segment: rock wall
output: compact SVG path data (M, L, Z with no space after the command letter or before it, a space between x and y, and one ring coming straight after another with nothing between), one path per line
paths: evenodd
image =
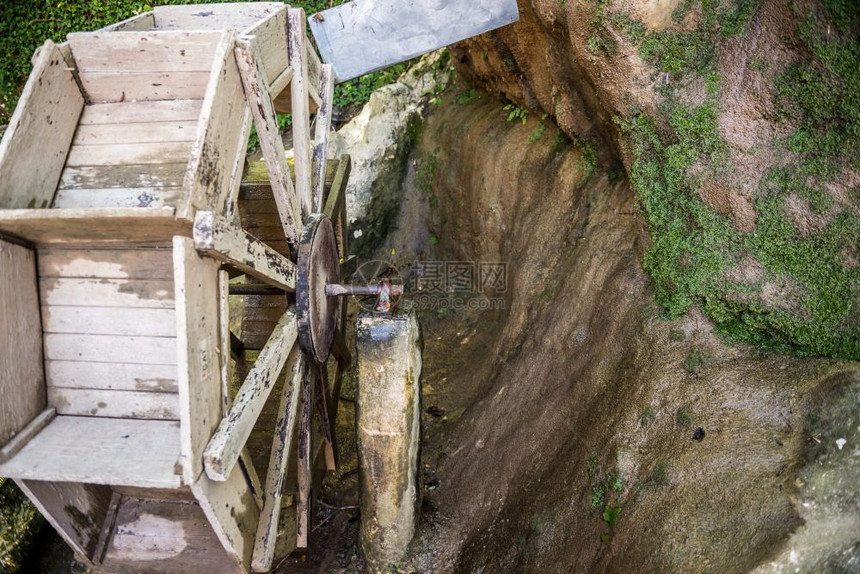
M752 346L726 343L703 314L694 310L672 321L655 302L653 285L639 263L646 238L636 208L636 196L628 181L598 168L587 144L571 142L563 131L531 114L524 123L492 98L455 86L424 127L416 160L416 193L428 207L427 227L439 240L425 258L445 261L508 261L504 311L425 313L424 404L433 407L425 418L425 518L408 569L439 572L583 572L587 571L734 572L790 566L848 568L860 558L856 493L850 485L857 466L856 390L860 384L858 363L764 353ZM818 512L818 524L802 526L816 504L829 497L812 488L825 482L828 475L837 502ZM839 537L827 534L842 525Z
M701 307L721 332L739 340L797 353L860 358L860 266L857 261L860 224L860 110L855 99L860 86L860 5L846 0L734 0L723 2L676 0L649 2L629 0L519 0L521 22L461 44L451 50L461 72L481 88L505 98L533 116L546 114L571 138L593 148L604 170L623 170L630 179L649 237L642 263L654 282L657 299L672 317L680 317L693 307Z

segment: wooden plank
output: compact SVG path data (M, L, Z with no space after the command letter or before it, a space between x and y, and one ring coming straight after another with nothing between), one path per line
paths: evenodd
M133 101L177 100L181 99L198 100L204 97L210 77L209 71L173 72L129 72L123 73L88 72L80 76L81 84L90 103L119 103Z
M55 408L49 407L30 421L29 423L0 449L0 463L6 462L11 458L45 427L55 417L57 413Z
M15 482L34 504L40 512L75 552L80 559L90 565L111 499L111 488L107 486L69 482L46 482L35 480L16 480Z
M299 425L297 445L298 471L298 488L296 504L297 522L297 530L296 543L298 548L308 548L308 543L310 520L312 447L311 442L311 422L313 385L312 380L317 376L316 364L311 364L301 384L301 400Z
M238 208L237 201L242 179L242 174L245 162L240 160L235 162L231 171L228 189L229 193L224 195L224 199L222 204L218 206L219 212L230 220L236 219L238 215ZM240 158L244 156L247 152L250 135L251 130L253 126L253 117L250 108L245 106L240 130L240 134L236 142L237 148L234 153L235 157Z
M176 470L179 462L179 424L174 421L166 421L65 416L57 416L9 461L0 465L0 475L18 479L70 482L85 482L93 484L122 484L145 487L172 488L180 486L181 480Z
M231 224L225 219L210 212L199 211L196 216L193 234L195 246L199 251L235 267L243 272L287 291L295 291L296 279L296 265L261 242L240 228Z
M44 363L48 387L163 392L174 393L178 391L177 370L176 365L153 365L133 363L129 364L119 363L49 360Z
M113 491L111 499L92 557L93 564L101 564L104 558L115 527L117 516L123 496L119 492Z
M172 495L174 491L161 491L159 497L124 495L118 511L114 531L107 546L103 562L97 572L104 572L128 574L185 574L202 572L208 574L238 574L240 570L237 564L227 555L202 509L192 495L190 500L164 498ZM150 493L137 489L123 487L118 490L146 495Z
M272 569L275 555L277 537L284 492L284 486L292 452L299 409L299 400L302 382L306 375L307 367L307 358L299 347L295 346L289 356L287 371L289 375L284 384L278 409L278 415L266 479L264 507L257 527L252 565L254 571L267 572Z
M136 164L171 164L190 156L192 142L184 141L182 142L164 142L106 145L85 145L79 144L73 145L69 154L66 165L70 167Z
M61 415L107 417L127 419L179 420L179 401L176 393L120 391L97 389L77 389L57 387L48 387L48 402Z
M110 249L86 249L47 247L38 250L38 274L41 279L52 277L125 279L148 279L173 280L172 252L170 249L136 248Z
M160 30L213 30L230 29L240 32L257 25L260 21L271 17L283 8L283 4L278 2L257 2L253 3L157 6L154 9L156 25Z
M245 572L249 570L254 541L254 532L259 516L259 510L254 497L246 482L241 468L236 464L227 481L223 482L210 480L204 472L192 486L192 490L222 545L234 562Z
M155 28L154 12L150 10L105 27L98 30L100 32L136 31L147 31Z
M118 335L137 336L146 335L160 337L176 337L175 312L171 309L98 307L42 306L43 332L48 333L72 333L106 335Z
M188 162L173 162L158 164L132 164L89 166L68 166L63 170L58 190L94 189L99 190L115 188L121 189L134 188L178 188L182 186Z
M0 403L0 445L4 445L25 427L46 408L46 402L40 325L35 252L24 247L0 240L0 396L4 397Z
M114 103L92 104L85 106L79 122L79 126L113 124L142 123L149 122L177 122L198 121L202 105L202 99L184 99L182 100L148 101L129 101Z
M39 291L42 302L47 305L90 307L124 307L174 309L174 287L173 280L113 279L61 278L45 278L39 282Z
M213 210L221 209L232 190L229 184L237 163L244 161L245 149L238 143L243 135L243 125L247 104L243 96L239 74L233 53L235 33L226 31L222 34L213 59L210 80L206 90L197 137L193 147L184 185L190 192L188 202L178 210L181 217L192 218L194 209Z
M262 511L263 507L263 491L260 480L255 467L253 461L249 448L247 446L241 451L238 464L244 475L249 488L254 496L254 499L257 504L258 510Z
M288 67L269 84L269 91L274 103L274 99L288 86L292 79L293 72L292 68Z
M222 406L223 412L227 412L231 403L231 398L230 394L231 384L230 372L231 344L229 297L229 274L223 270L218 271L218 294L219 346L221 350L219 360Z
M35 63L0 145L0 209L31 208L42 208L50 206L84 103L84 99L58 48L49 39L39 50Z
M97 144L108 145L135 143L179 142L192 141L196 135L197 121L193 120L181 122L169 121L138 123L80 125L74 137L73 144L82 145L93 145Z
M221 39L221 33L217 31L188 31L158 30L154 31L116 33L84 32L68 34L67 39L81 75L93 72L147 72L152 73L209 71L216 46Z
M283 145L268 87L264 79L257 45L253 40L243 38L237 42L236 53L236 60L239 66L245 94L250 106L268 173L271 190L275 200L285 236L290 242L297 244L302 228L302 214L299 201L290 178Z
M318 94L317 104L321 106L322 92L322 88L319 87L322 85L321 75L322 77L322 63L319 56L310 42L305 41L305 45L307 50L307 64L309 85L319 89ZM334 80L333 71L332 73L332 80Z
M314 212L321 212L324 205L324 194L326 179L328 138L331 127L334 81L331 65L327 64L322 67L319 78L319 91L321 100L319 109L316 116L315 136L312 154Z
M212 480L225 481L235 465L241 450L244 446L274 384L281 372L297 337L297 327L295 311L291 307L281 319L242 385L230 410L218 426L217 430L207 446L204 454L206 473Z
M144 188L112 189L58 190L52 207L57 208L158 208L175 206L184 196L184 190L180 187L174 188Z
M302 216L307 217L312 211L312 193L311 186L312 170L309 143L311 139L309 120L308 90L310 86L318 84L310 82L309 75L307 40L305 33L305 14L303 8L290 8L288 12L288 33L290 66L294 70L291 84L293 132L296 180L295 184L296 194L302 210Z
M174 253L178 349L178 382L179 386L183 477L187 484L193 484L203 471L203 453L207 443L222 417L222 392L219 373L219 353L228 351L219 349L218 307L218 262L209 258L201 257L196 251L190 238L174 237Z
M345 202L346 188L351 170L351 157L345 154L338 163L338 167L327 198L325 204L323 211L328 218L335 222L341 209L344 209Z
M288 69L287 20L287 6L282 4L275 12L242 33L243 36L253 36L255 42L258 47L261 60L261 66L265 73L264 77L268 85L272 86L276 79L284 74ZM272 91L273 97L281 91ZM283 90L286 84L279 89Z
M130 208L126 209L31 209L0 210L0 231L37 244L72 243L150 243L169 240L175 235L191 235L191 222L174 218L174 209L144 209Z
M61 334L49 334L44 335L45 355L46 360L82 361L93 362L145 364L150 365L173 365L177 364L176 339L171 337L162 337L103 335Z
M328 372L326 364L324 363L317 366L317 375L315 378L315 401L319 418L318 421L324 450L326 470L333 471L337 470L336 450L334 447L334 428L330 416L328 390Z

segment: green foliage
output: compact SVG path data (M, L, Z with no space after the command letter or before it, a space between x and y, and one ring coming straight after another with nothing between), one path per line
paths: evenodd
M530 135L529 138L529 142L534 143L542 137L546 131L546 127L545 122L549 114L544 113L541 118L538 124Z
M42 520L37 510L11 480L0 478L0 572L15 572L19 570L42 524Z
M713 362L714 357L705 352L698 349L692 349L685 358L683 364L684 370L693 375L698 375L701 370L709 365Z
M255 127L252 126L249 138L248 147L248 153L251 153L259 149L259 138ZM279 131L283 132L287 127L292 125L292 116L289 114L277 114L277 122Z
M36 48L49 38L61 43L69 32L94 30L146 11L157 5L180 4L219 3L227 0L65 0L58 2L39 1L35 2L13 1L0 3L0 53L3 57L0 61L0 127L8 122L31 68L30 58ZM396 80L413 62L409 61L351 80L335 87L334 105L341 107L360 106L366 102L373 91ZM342 3L346 0L300 0L289 3L293 6L302 7L308 15Z
M507 117L507 122L511 122L519 120L524 126L527 121L528 111L513 104L508 104L502 108L506 111L510 111Z
M473 101L480 99L480 94L475 88L471 88L457 94L456 98L456 102L460 105L465 105Z
M622 507L617 507L607 506L602 515L603 520L604 520L611 530L614 530L618 518L622 511Z
M701 5L700 27L682 32L667 31L649 34L640 45L640 53L669 74L698 74L705 78L708 96L701 106L682 105L673 97L672 84L665 91L666 100L660 109L662 120L640 113L618 121L634 156L630 176L653 240L642 261L653 280L658 301L670 318L677 318L699 303L722 334L766 348L797 353L860 358L860 316L856 295L860 286L860 266L846 263L856 257L860 218L848 208L828 218L820 229L802 235L789 218L787 199L794 195L807 203L812 214L830 214L835 204L826 186L847 165L860 169L860 109L855 100L860 88L860 5L844 0L827 0L822 8L801 21L799 37L806 43L810 57L791 65L777 76L775 110L796 129L779 143L784 158L762 178L756 205L757 219L754 233L741 234L731 221L702 200L699 193L706 179L717 179L728 168L727 149L717 126L720 111L715 101L720 79L714 69L720 39L740 32L757 6L752 0L724 5L715 1L687 2L678 6L681 12ZM749 256L764 266L764 277L754 285L738 284L726 278L726 271ZM763 293L765 285L787 285L792 294L790 306L766 303ZM855 190L854 206L860 205L860 194Z
M650 405L645 407L642 411L640 415L639 421L642 426L647 426L651 424L656 418L656 413Z

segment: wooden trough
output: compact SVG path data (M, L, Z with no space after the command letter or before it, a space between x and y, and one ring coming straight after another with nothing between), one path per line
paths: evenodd
M78 555L98 572L241 572L270 570L276 558L307 542L307 485L298 493L299 507L283 513L293 497L283 483L288 459L296 456L295 436L311 425L296 415L308 370L298 346L295 313L281 294L282 314L234 400L231 393L230 278L242 274L291 294L296 288L296 265L288 257L300 237L303 219L323 206L332 87L332 73L307 45L304 12L280 3L243 3L199 6L165 6L96 32L70 34L65 44L45 43L34 56L34 68L0 147L0 395L0 476L13 478ZM270 184L261 190L280 218L262 238L248 234L239 201L248 137L253 124L260 137ZM259 480L245 444L282 369L286 374L270 462L264 482ZM291 175L276 125L275 109L293 113L295 173ZM348 160L342 167L333 197L339 196L348 173ZM341 200L338 220L341 250L345 250ZM311 134L308 114L318 109L316 133Z

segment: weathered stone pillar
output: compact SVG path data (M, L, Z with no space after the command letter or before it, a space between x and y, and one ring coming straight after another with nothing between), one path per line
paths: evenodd
M356 403L356 419L360 477L361 511L360 539L368 570L372 572L389 571L401 561L414 534L419 513L421 492L419 483L421 342L419 325L414 312L406 311L394 316L363 314L359 316L357 330L358 379Z

